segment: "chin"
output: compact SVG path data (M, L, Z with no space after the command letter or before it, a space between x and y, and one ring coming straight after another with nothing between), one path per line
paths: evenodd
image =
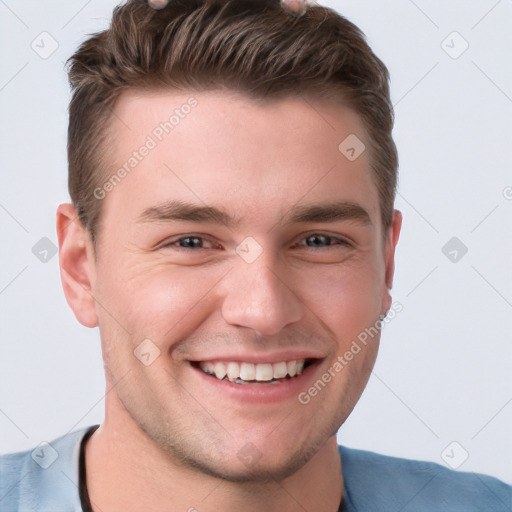
M201 453L197 451L181 458L182 462L191 469L218 479L240 483L263 483L281 481L285 480L299 471L314 457L323 444L320 442L312 445L310 440L301 446L294 447L293 451L289 450L281 452L274 449L262 453L250 442L246 444L239 450L232 450L228 449L222 453Z
M245 463L239 460L237 456L228 460L216 461L195 461L193 464L196 470L215 478L238 483L264 483L281 481L291 476L301 469L308 462L303 459L303 455L298 453L288 457L283 461L274 461L265 463L263 459L256 461L252 463L249 461Z

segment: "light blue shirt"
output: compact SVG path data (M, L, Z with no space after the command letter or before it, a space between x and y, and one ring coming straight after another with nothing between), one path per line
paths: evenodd
M340 446L339 450L343 463L344 489L344 504L340 511L353 512L512 512L512 487L490 476L472 473L456 472L434 463L408 460ZM46 445L41 445L35 450L0 456L0 512L82 512L79 495L79 457L80 443L89 427L66 435Z

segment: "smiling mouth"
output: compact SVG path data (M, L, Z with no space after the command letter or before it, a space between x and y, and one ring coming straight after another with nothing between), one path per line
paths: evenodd
M313 363L314 359L302 359L298 360L283 361L275 363L257 363L255 364L246 362L224 361L219 362L207 361L194 362L191 364L204 372L204 373L222 381L227 381L237 384L279 384L298 377L303 373L305 369Z

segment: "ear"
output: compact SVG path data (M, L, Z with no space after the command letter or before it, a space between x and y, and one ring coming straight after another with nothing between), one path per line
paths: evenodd
M68 304L81 324L87 327L95 327L99 324L95 306L95 300L92 293L95 271L95 261L94 250L89 233L80 221L73 205L66 203L58 206L56 218L57 232L59 244L59 262L61 279L65 296Z
M391 296L389 292L393 285L393 280L395 268L395 250L398 242L402 224L402 215L400 211L395 210L393 216L386 239L384 255L385 259L385 284L383 312L387 312L391 306Z

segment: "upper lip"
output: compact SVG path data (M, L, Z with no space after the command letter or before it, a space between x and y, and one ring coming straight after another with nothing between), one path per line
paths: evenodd
M259 363L276 363L286 361L316 359L323 359L326 355L310 350L287 350L289 351L284 351L269 353L262 352L260 353L240 353L232 352L224 354L220 353L209 355L202 355L202 357L190 359L191 362L203 362L207 361L216 362L244 362L256 364Z

